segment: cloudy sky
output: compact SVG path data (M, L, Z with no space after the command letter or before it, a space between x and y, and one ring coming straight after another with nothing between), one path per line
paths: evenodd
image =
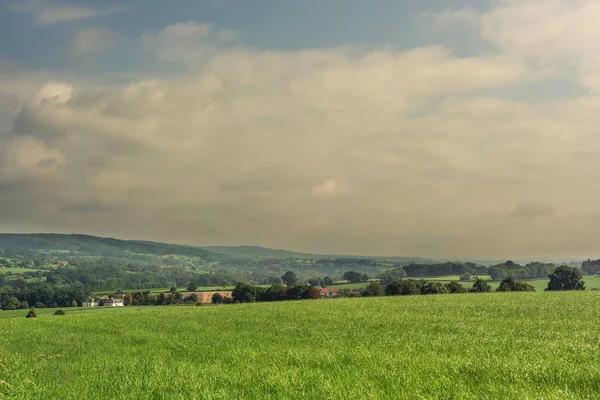
M450 257L600 257L600 23L600 3L596 0L302 0L243 0L115 1L5 0L0 7L0 232L72 232L193 244L252 244L312 252Z

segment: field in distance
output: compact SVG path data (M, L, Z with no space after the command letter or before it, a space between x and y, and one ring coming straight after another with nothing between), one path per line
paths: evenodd
M4 368L0 368L0 397L24 399L56 398L69 399L156 399L161 398L250 399L302 398L395 399L399 398L474 399L486 398L519 399L529 398L560 399L598 398L600 394L600 346L597 323L600 312L600 292L502 293L323 300L203 307L128 307L107 310L69 313L65 316L41 315L37 319L13 318L0 321L0 349Z

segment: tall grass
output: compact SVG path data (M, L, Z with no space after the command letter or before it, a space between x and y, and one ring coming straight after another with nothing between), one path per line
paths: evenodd
M0 364L0 397L23 399L319 399L327 398L358 399L595 399L600 397L600 292L558 293L537 293L505 293L324 300L207 307L129 307L98 312L71 313L59 318L45 313L36 319L14 318L0 319Z

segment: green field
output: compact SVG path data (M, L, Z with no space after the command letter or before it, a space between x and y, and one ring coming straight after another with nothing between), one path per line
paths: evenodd
M329 398L356 399L596 399L600 397L600 335L598 329L600 310L600 292L502 293L323 300L199 307L131 307L73 312L61 317L41 313L37 319L9 318L0 321L0 397L19 399L318 399Z
M10 272L13 274L23 274L26 272L36 272L41 270L28 268L8 267L0 267L0 274L7 274L5 273Z

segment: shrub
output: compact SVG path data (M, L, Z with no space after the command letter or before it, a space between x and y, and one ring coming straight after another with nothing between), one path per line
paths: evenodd
M55 315L64 315L67 313L62 309L58 309L52 314Z
M384 292L379 282L370 282L363 290L361 294L362 294L363 297L374 297L383 296Z
M36 311L35 313L34 307L31 307L27 315L26 314L26 318L36 318L37 316Z
M222 295L218 293L214 293L212 297L212 303L215 304L222 304L223 302L223 297Z
M73 300L71 303L71 307L78 307L78 304L76 300Z
M400 295L414 295L419 294L419 291L415 283L411 281L402 281L400 284Z
M548 286L545 290L550 291L580 290L585 290L585 283L582 278L582 275L579 269L573 267L563 266L558 266L549 276L550 280Z
M517 281L512 277L510 276L501 281L499 286L496 291L500 292L523 291L532 292L536 290L533 286L521 281Z
M426 282L422 284L421 289L421 294L445 294L449 292L449 290L444 285L439 282Z
M460 276L459 280L463 282L468 282L472 280L472 278L471 274L467 273L463 274L465 275Z
M491 292L491 287L488 282L482 279L476 277L476 281L474 283L472 289L471 287L471 292L483 293L486 292Z
M390 282L385 288L385 294L388 296L393 296L400 295L401 293L401 282L395 281Z
M446 284L445 286L449 293L453 294L458 293L465 293L469 291L460 284L460 283L453 281L451 282Z

